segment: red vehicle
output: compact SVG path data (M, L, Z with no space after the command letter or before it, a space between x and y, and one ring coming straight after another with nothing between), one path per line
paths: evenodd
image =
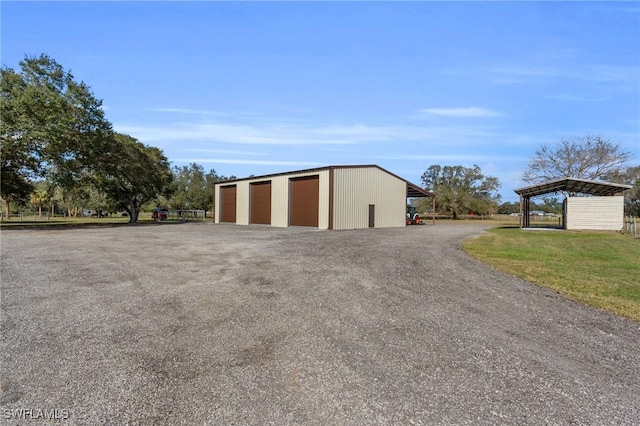
M161 208L157 208L152 211L152 218L154 221L158 221L167 220L168 216L168 210Z

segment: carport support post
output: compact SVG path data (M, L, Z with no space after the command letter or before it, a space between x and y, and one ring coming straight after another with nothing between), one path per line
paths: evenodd
M520 195L521 203L521 228L528 228L530 225L530 198L525 196Z
M521 194L519 198L520 204L520 228L522 228L526 227L525 220L525 202L526 202L523 196Z
M522 195L519 195L519 227L522 228L523 226L523 214L522 216L523 208L523 199Z

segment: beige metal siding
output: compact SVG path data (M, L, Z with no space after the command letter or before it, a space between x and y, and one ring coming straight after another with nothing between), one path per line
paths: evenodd
M368 168L334 168L334 230L368 228L369 224L369 205L375 205L375 214L374 223L376 228L397 227L406 227L406 202L407 186L406 182L375 167Z
M569 230L604 230L619 231L623 226L624 204L624 197L620 196L613 196L609 197L567 197L567 211L566 228Z
M220 223L220 190L221 186L217 185L214 185L214 223Z
M249 208L250 186L250 182L246 181L237 181L237 202L236 223L242 225L248 225L250 213Z
M289 176L277 176L272 179L272 212L271 225L277 227L288 227L288 196L289 188L288 184L289 180Z

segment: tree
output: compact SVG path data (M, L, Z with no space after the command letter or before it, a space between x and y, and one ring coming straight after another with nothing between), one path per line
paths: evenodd
M41 217L42 215L42 206L46 204L50 201L50 195L47 190L43 189L35 189L31 195L30 202L38 207L38 216Z
M27 57L19 63L22 71L18 73L9 68L1 68L2 119L0 126L2 149L2 197L8 202L23 198L31 192L33 178L46 175L51 181L65 188L74 187L79 176L90 172L102 164L95 160L112 150L112 125L105 119L100 100L96 99L84 82L76 82L72 74L50 57L44 54L37 57Z
M81 208L86 205L90 197L91 186L89 182L78 182L75 186L68 188L56 187L59 193L61 204L67 215L77 217L81 212Z
M421 177L426 190L435 193L437 210L442 213L451 214L455 220L459 214L473 213L482 215L495 213L500 197L497 192L501 186L499 180L495 177L483 175L479 166L475 165L471 168L460 166L449 166L431 165Z
M632 185L633 187L629 190L625 191L625 215L640 217L640 165L638 166L632 166L618 170L614 173L609 174L606 178L607 181Z
M534 157L530 160L523 177L524 182L536 183L568 177L573 178L591 180L602 180L623 168L630 158L630 154L621 150L620 146L598 136L589 135L581 139L562 139L558 145L543 145L535 153Z
M25 114L25 105L21 102L26 85L21 76L10 69L1 68L0 73L0 181L0 195L5 202L6 216L10 218L11 204L27 200L33 189L31 178L39 171L39 146L33 139L26 136L26 130L21 119Z
M562 213L563 203L556 197L552 197L546 196L542 198L543 205L540 207L544 212L551 213L555 213L559 214Z
M499 205L497 211L498 214L506 214L519 213L520 209L520 204L516 202L506 202Z
M632 173L635 175L635 179L632 182L633 188L626 192L625 199L625 214L631 216L640 217L640 165L629 169L631 169L626 173Z
M214 183L225 178L217 175L216 171L212 169L205 174L203 167L195 163L186 166L178 167L174 167L173 171L174 175L173 192L172 197L167 201L171 206L178 209L201 209L205 211L206 218L206 212L213 209Z
M116 143L112 145L112 150L103 154L97 162L102 164L87 178L92 180L93 184L109 198L115 208L125 210L129 215L129 223L136 223L142 204L168 192L173 179L169 162L159 148L147 146L130 136L116 133L114 137Z

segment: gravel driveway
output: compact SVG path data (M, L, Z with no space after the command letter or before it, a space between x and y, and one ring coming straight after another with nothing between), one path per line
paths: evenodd
M2 284L1 419L8 424L38 423L33 418L57 415L61 424L342 424L640 424L640 324L574 303L553 292L496 271L468 257L459 247L462 240L483 231L483 225L432 225L383 230L327 231L187 223L55 230L2 230Z

